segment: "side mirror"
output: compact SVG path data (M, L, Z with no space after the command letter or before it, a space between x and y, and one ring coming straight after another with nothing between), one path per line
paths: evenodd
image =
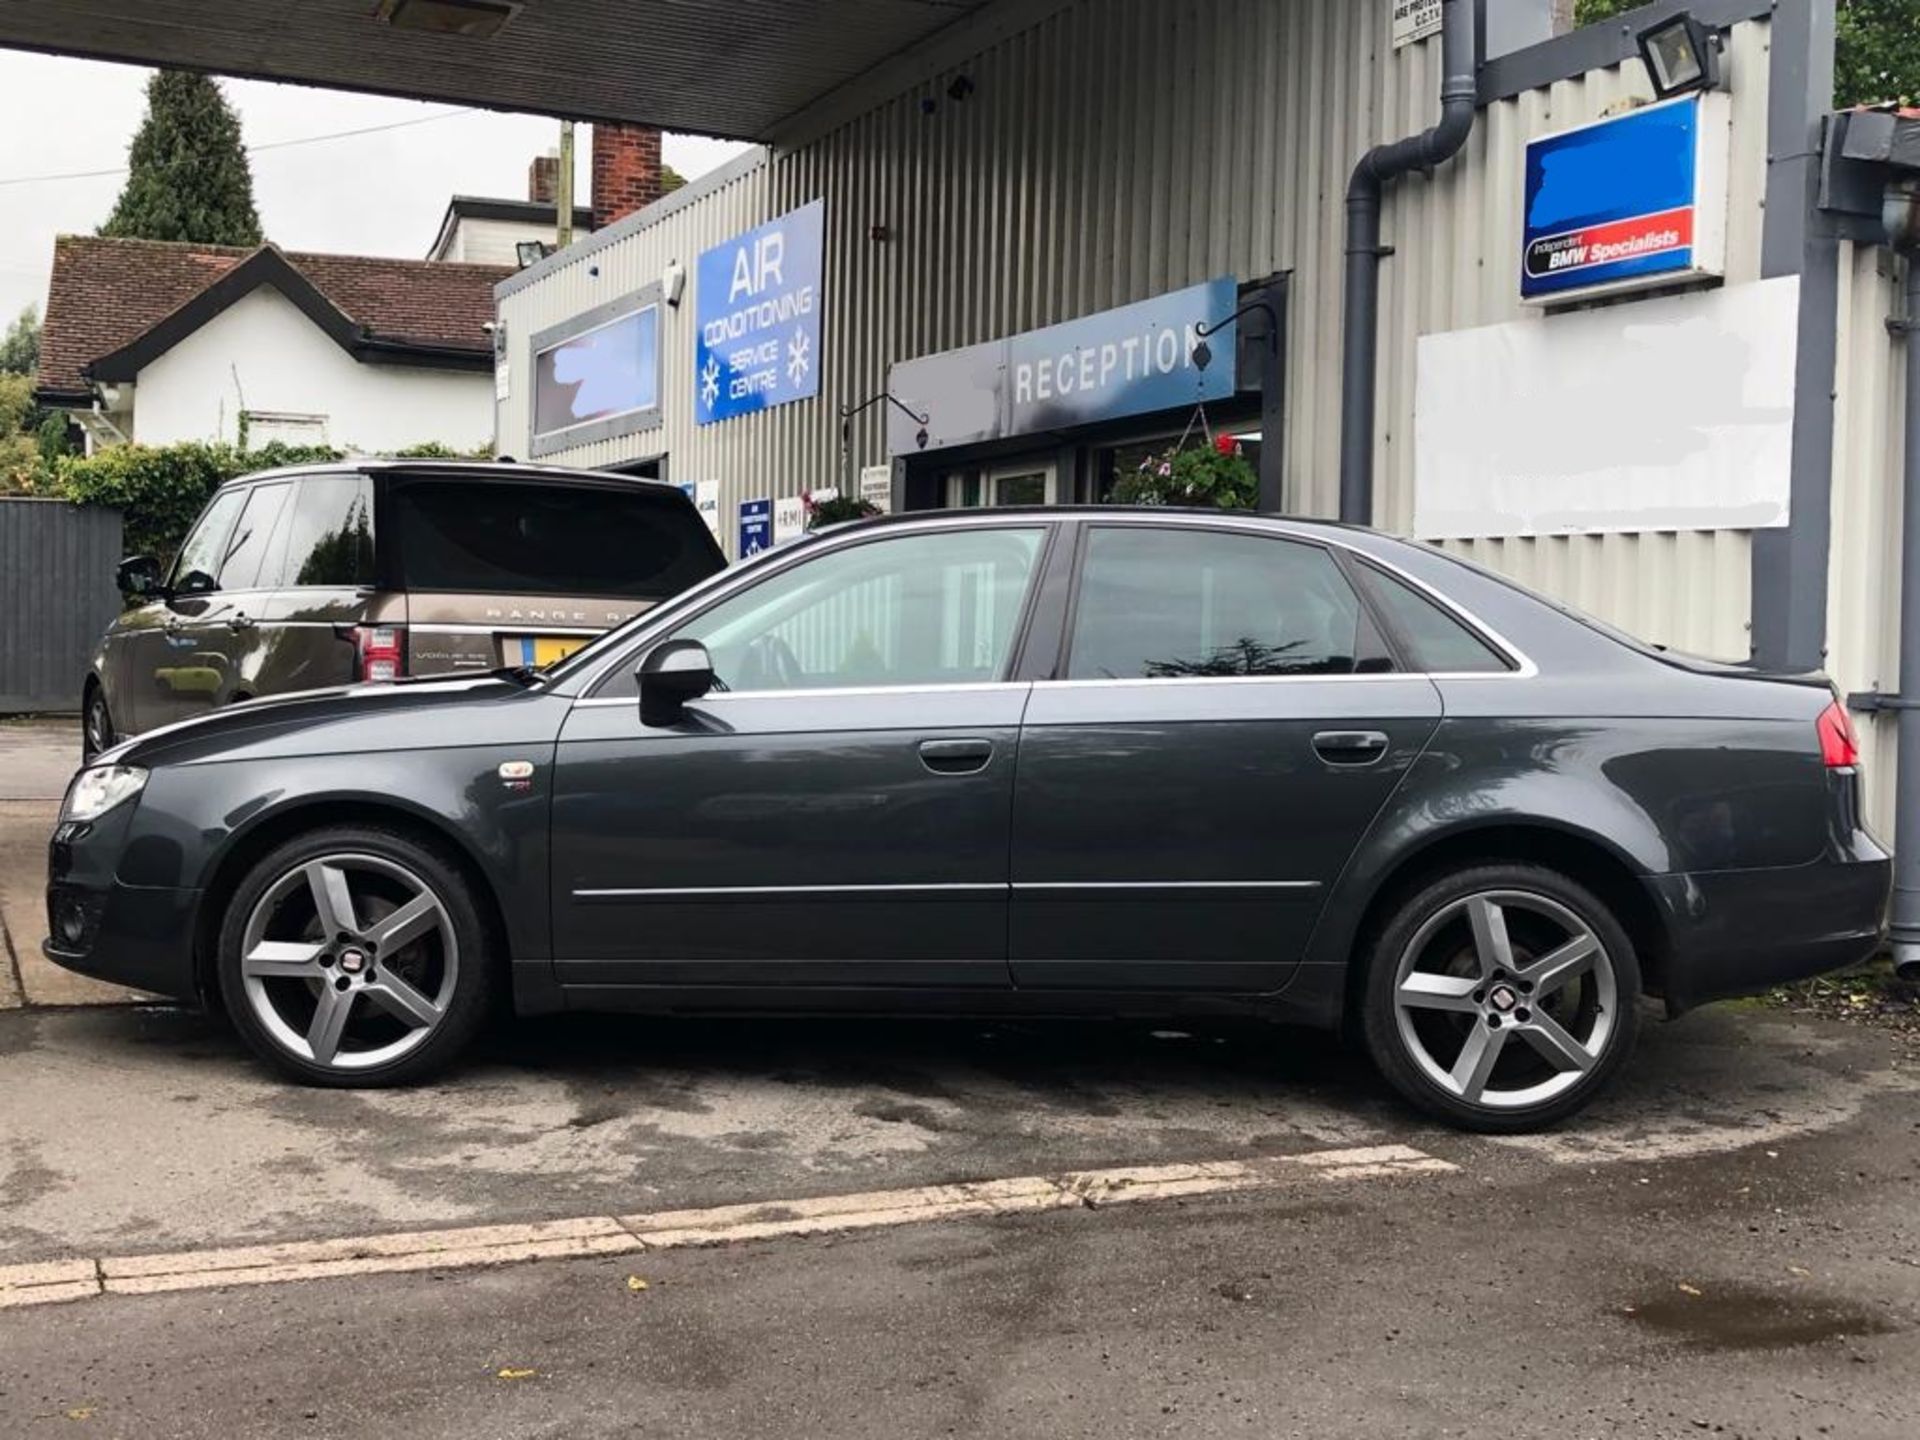
M157 593L162 587L162 576L159 564L151 555L136 555L122 560L116 568L115 578L117 586L123 596L129 599L144 599Z
M642 724L665 727L683 719L686 704L715 690L716 681L711 655L702 643L690 639L663 642L648 652L635 671Z

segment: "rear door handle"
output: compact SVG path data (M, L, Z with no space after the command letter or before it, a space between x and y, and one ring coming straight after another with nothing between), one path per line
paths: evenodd
M993 755L993 743L985 739L968 738L962 739L924 741L918 747L918 753L925 767L936 774L955 775L975 773L985 768Z
M236 613L228 618L227 623L230 630L238 632L248 630L255 627L256 622L244 613Z
M163 628L166 635L170 637L178 636L184 628L183 622L178 617L169 617L164 623Z
M1377 731L1321 731L1313 736L1313 747L1322 760L1332 765L1361 766L1374 763L1387 753L1390 743L1389 738L1385 733Z

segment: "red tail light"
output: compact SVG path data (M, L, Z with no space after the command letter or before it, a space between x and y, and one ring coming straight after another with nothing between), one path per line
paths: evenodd
M1822 712L1817 721L1817 729L1823 761L1828 769L1852 768L1859 764L1860 754L1857 737L1850 715L1841 702L1836 700Z
M351 632L355 646L358 677L362 682L390 682L406 673L405 628L394 626L355 626Z

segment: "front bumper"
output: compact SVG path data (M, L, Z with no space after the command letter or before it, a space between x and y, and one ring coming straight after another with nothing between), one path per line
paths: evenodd
M41 951L53 963L86 976L183 1000L195 998L194 934L200 890L124 884L114 875L115 863L122 852L131 806L122 806L92 824L60 823L50 842L46 897L48 934Z
M1651 876L1646 883L1664 921L1669 943L1662 986L1668 1012L1673 1016L1710 1001L1762 992L1774 986L1843 968L1869 958L1884 941L1891 880L1891 857L1864 831L1855 831L1843 849L1813 864L1785 868Z

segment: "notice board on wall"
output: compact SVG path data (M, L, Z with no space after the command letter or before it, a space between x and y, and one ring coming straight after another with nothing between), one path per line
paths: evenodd
M1770 528L1788 523L1799 278L1786 278L1420 338L1416 355L1414 534L1429 539L1676 530Z

